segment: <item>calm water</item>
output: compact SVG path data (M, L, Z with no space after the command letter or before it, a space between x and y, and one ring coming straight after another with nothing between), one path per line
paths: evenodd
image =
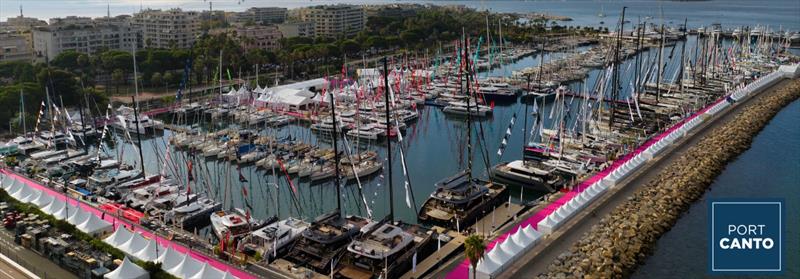
M786 216L784 245L785 256L784 267L786 271L782 277L789 278L800 278L800 253L799 247L800 222L796 214L800 208L800 194L797 189L800 184L800 146L797 144L800 137L800 130L797 124L800 119L800 101L795 101L780 112L754 140L752 147L732 162L727 167L712 185L711 190L692 206L687 214L680 218L671 231L667 232L658 242L655 252L635 274L632 278L680 278L709 276L706 272L708 265L708 225L707 198L785 198Z
M768 25L776 30L782 27L797 31L800 30L800 1L792 0L775 0L767 1L749 0L701 1L697 2L629 0L623 1L570 0L560 1L398 1L376 0L219 0L212 1L214 10L242 11L250 7L275 6L293 8L313 5L343 3L360 4L403 3L460 4L479 9L487 9L504 12L520 12L533 11L568 16L574 20L569 24L584 25L599 25L602 20L606 26L612 25L618 18L623 6L627 6L626 18L635 23L638 18L652 17L651 21L660 23L662 16L665 24L678 24L683 22L684 18L688 18L690 27L705 26L715 23L721 23L727 26L758 25ZM96 16L106 16L108 5L112 15L133 13L144 7L165 9L178 7L190 10L206 10L210 7L207 0L99 0L8 0L0 2L0 18L19 15L19 5L23 6L25 15L41 18L62 17L67 15ZM602 12L606 14L604 18L597 16Z

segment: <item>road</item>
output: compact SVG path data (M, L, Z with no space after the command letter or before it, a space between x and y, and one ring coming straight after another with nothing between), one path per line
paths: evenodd
M0 260L0 279L14 279L27 278L24 274L13 267L9 264L4 261Z
M559 255L568 250L577 242L596 224L618 206L623 203L637 190L656 177L662 169L672 163L707 135L714 131L716 127L730 121L746 107L754 101L774 93L776 89L786 85L791 81L783 80L755 96L745 100L723 114L708 119L701 124L698 129L674 144L672 148L664 152L653 162L648 163L644 168L635 175L624 180L617 192L607 193L605 197L596 201L583 210L532 250L511 266L497 278L514 278L518 275L532 276L545 272L547 268Z
M17 244L13 240L13 236L10 231L0 227L0 250L4 255L42 278L77 279L78 277L46 258L28 249ZM17 270L1 260L0 263L0 278L15 278L28 278L24 275L16 276L10 276L15 274L9 272L6 266L20 274ZM3 273L8 272L8 274Z

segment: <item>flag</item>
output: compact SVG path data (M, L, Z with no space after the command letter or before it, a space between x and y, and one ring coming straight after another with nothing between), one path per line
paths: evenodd
M239 177L239 181L243 183L248 181L243 175L240 168L237 167Z
M296 195L297 193L297 192L296 188L293 183L284 165L283 164L282 160L278 159L277 162L284 173L289 184L292 190Z
M193 166L192 161L188 161L187 164L188 180L189 182L194 181L193 174L192 175Z

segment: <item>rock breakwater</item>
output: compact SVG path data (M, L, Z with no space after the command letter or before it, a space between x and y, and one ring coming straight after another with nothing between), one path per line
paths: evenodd
M753 139L783 107L800 97L800 80L795 79L787 84L771 89L777 91L752 102L730 121L714 128L710 133L660 172L655 178L620 205L593 227L576 243L572 247L557 258L539 278L627 278L652 251L659 237L669 230L694 201L700 198L728 163L750 147Z

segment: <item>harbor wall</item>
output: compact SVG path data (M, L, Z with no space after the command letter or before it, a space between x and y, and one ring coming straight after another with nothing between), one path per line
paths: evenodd
M667 231L689 207L693 202L700 198L728 163L749 148L753 138L782 108L800 97L800 80L795 79L770 96L766 96L751 104L732 120L713 130L709 135L664 169L650 182L605 217L568 251L549 266L547 272L538 276L542 278L574 277L611 278L627 277L650 254L659 237ZM646 158L650 158L700 124L703 119L721 112L735 103L750 97L788 77L789 72L781 69L729 94L726 98L710 106L699 115L681 123L679 127L642 153ZM624 176L635 170L627 170L638 163L633 163L616 174ZM619 179L605 179L599 182L613 185ZM545 218L544 225L556 227L564 221L552 225ZM793 75L797 73L795 64Z
M521 222L507 233L501 235L487 244L487 254L491 255L499 249L503 250L499 244L506 241L512 234L527 226L533 227L537 232L547 236L567 222L603 194L636 171L645 164L698 126L706 119L726 110L733 104L755 95L788 77L791 72L797 73L798 63L791 68L782 68L758 79L747 85L737 88L693 115L675 124L662 133L650 139L633 151L616 160L612 165L585 180L557 200L535 213L528 219ZM496 258L479 262L477 269L477 278L492 278L497 276L519 259L519 255L509 255L508 257ZM448 274L447 278L465 278L471 276L471 265L465 260ZM586 265L587 253L570 257ZM564 265L562 261L553 265L565 267L578 266L578 262ZM710 179L697 181L706 181L706 188L716 174L709 173ZM602 254L608 262L615 255L612 253L608 255ZM558 272L544 277L549 278L558 274L560 276L570 274ZM528 249L519 249L518 253L524 253L532 248L517 244ZM751 122L748 120L742 120L737 118L737 122ZM651 244L655 243L657 236L651 239ZM624 274L621 268L618 273L607 274ZM675 186L676 182L672 181L670 186ZM595 251L593 247L586 251ZM632 229L634 235L638 230ZM596 266L591 270L598 271ZM603 262L591 261L596 264ZM651 185L647 188L657 188ZM627 216L625 213L617 216ZM796 80L794 86L799 85ZM666 230L662 230L658 236ZM592 244L597 245L600 241ZM638 248L642 248L641 243Z

